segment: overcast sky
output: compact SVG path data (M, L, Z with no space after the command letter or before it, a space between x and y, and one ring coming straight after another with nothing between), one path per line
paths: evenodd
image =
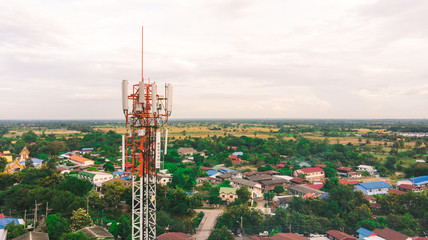
M144 76L161 85L166 82L174 84L174 105L172 117L176 119L183 118L428 118L428 1L422 0L338 0L334 1L324 0L265 1L255 0L170 1L112 0L27 0L0 1L0 119L122 119L120 82L124 78L135 84L141 77L141 26L144 25Z

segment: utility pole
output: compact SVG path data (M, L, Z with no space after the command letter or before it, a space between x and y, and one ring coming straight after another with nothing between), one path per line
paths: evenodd
M242 233L242 235L244 235L243 222L243 216L241 216L241 220L240 224Z
M46 204L46 213L45 218L49 217L48 216L48 211L52 210L53 209L49 209L48 206L48 201Z
M35 200L35 204L34 215L34 224L33 222L34 226L34 232L36 232L36 226L37 216L38 206L42 204L41 203L37 204L37 200Z
M25 224L27 222L26 219L26 214L27 210L25 208L24 219Z

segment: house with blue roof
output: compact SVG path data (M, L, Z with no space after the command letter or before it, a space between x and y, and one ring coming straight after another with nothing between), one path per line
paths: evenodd
M227 173L233 171L234 171L234 170L226 168L223 168L218 171L222 173Z
M25 223L23 219L13 218L2 218L4 219L0 219L0 229L4 229L9 223L14 222L15 224L16 225L23 224Z
M368 237L373 235L373 236L377 235L375 234L371 231L362 227L361 227L356 231L359 235L359 240L364 240L364 238Z
M82 148L81 153L82 154L89 153L93 151L95 149L93 148Z
M208 170L207 172L206 170L207 175L213 177L222 174L217 171L212 170Z
M116 171L112 173L113 175L113 177L121 177L126 175L126 172L122 171Z
M357 184L354 186L355 190L359 190L363 192L366 195L372 195L383 194L387 194L389 189L393 188L392 187L391 185L383 181L378 181L376 182L369 182L361 183Z
M410 184L418 186L428 186L428 175L424 175L426 176L421 176L407 179L401 180L397 182L397 185L406 184Z

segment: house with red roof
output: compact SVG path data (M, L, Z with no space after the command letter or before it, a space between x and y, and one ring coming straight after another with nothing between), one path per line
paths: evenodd
M411 237L408 236L393 230L388 228L384 228L382 229L374 229L373 232L374 233L378 235L380 237L385 239L386 240L411 240Z
M294 171L294 176L297 177L300 175L303 175L305 179L309 181L310 182L319 181L323 181L325 177L325 174L323 169L318 167L312 167L310 168L305 168L299 169Z
M411 184L401 184L397 186L397 189L401 191L408 192L410 191L415 192L420 192L424 191L424 188L422 186L418 186Z
M347 233L336 230L330 230L326 232L327 236L330 240L356 240L357 238L348 234Z

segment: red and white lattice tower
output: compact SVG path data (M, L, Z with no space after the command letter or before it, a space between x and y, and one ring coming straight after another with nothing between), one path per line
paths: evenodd
M128 94L128 81L123 79L122 86L122 103L128 131L125 140L125 157L128 168L132 175L132 240L152 240L156 239L156 177L157 171L160 167L161 157L161 128L168 123L168 118L171 114L172 102L172 88L171 84L165 84L164 94L158 94L157 90L157 86L155 82L150 82L150 79L145 80L142 73L142 80L136 84L133 84L130 94Z

